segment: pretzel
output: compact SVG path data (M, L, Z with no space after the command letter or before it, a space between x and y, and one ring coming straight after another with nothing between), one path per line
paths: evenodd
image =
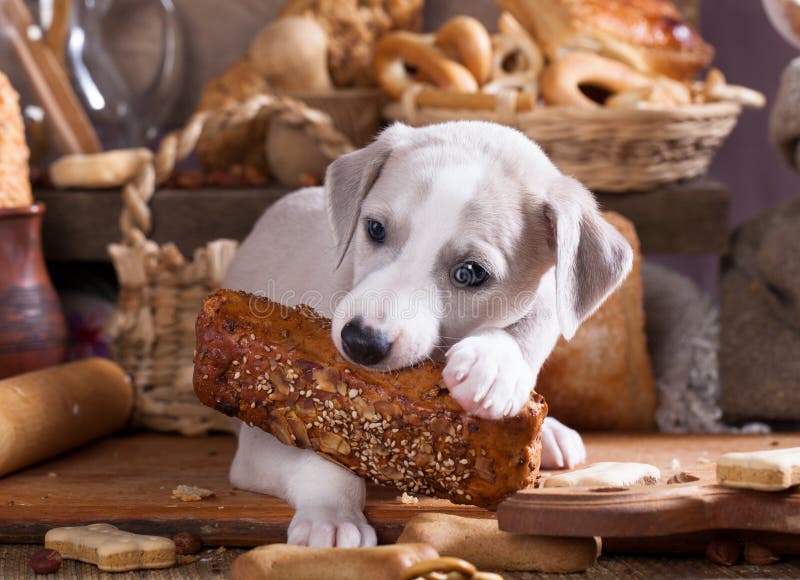
M384 36L376 47L373 63L374 72L379 85L392 99L399 99L405 91L415 83L415 79L408 71L406 67L412 67L418 71L419 75L441 88L462 92L473 92L478 90L478 84L475 78L466 67L447 58L443 52L434 46L424 41L420 35L402 31L397 31Z
M580 88L585 85L596 86L615 94L622 92L643 91L653 87L653 80L645 75L620 62L589 53L573 53L558 60L545 69L541 79L542 96L548 104L569 106L581 108L596 108L600 105L586 96Z
M470 71L477 82L481 85L488 80L492 70L492 40L485 27L476 19L469 16L459 15L448 20L439 29L434 40L434 45L440 49L448 56L454 57Z

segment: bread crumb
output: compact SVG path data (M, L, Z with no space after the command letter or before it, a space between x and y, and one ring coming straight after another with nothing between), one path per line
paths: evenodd
M411 504L411 505L420 503L418 497L411 495L406 492L403 492L402 496L398 497L398 500L402 503L407 505Z
M677 458L673 458L671 462L671 469L675 471L679 470L681 466L680 460Z
M213 491L203 488L195 486L181 484L172 490L172 498L186 502L199 501L214 495Z

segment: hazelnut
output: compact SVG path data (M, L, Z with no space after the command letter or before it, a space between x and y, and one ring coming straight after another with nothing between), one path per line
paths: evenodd
M62 556L58 551L44 548L31 555L30 560L30 565L35 574L47 574L55 572L60 569L62 562Z
M188 532L181 532L172 537L176 547L176 555L189 555L199 553L202 549L203 545L201 539Z
M772 549L757 543L751 542L746 542L744 549L744 559L750 564L761 566L769 565L775 563L781 559Z
M730 537L724 536L718 536L711 540L706 547L705 553L707 558L712 562L719 565L729 566L737 563L741 553L741 547L738 541Z
M667 484L679 484L693 482L697 481L701 478L693 474L683 471L673 475L667 482Z

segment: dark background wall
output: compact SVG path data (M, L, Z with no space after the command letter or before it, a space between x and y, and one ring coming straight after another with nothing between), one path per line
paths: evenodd
M732 193L731 219L732 227L783 199L800 192L800 175L790 170L768 140L768 120L772 103L777 93L781 73L786 65L800 53L780 37L770 24L760 0L702 0L700 8L700 27L703 37L717 49L715 63L726 75L729 82L748 86L762 91L768 98L768 107L759 111L746 110L742 115L738 125L712 162L710 174L728 185ZM717 286L717 258L708 256L701 257L667 256L657 260L687 273L709 291L715 294Z

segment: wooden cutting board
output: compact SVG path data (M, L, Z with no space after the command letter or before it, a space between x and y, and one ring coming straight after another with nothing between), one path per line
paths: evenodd
M0 542L41 542L45 532L51 527L105 521L135 532L167 535L186 530L202 536L209 545L244 546L283 541L293 511L283 502L275 498L232 489L227 480L227 472L235 447L235 440L229 436L189 438L148 433L133 433L104 440L54 460L0 479ZM675 472L674 459L680 463L677 471L703 472L706 478L713 470L709 461L726 451L781 447L800 446L800 434L759 436L691 436L590 434L585 437L590 462L610 460L643 461L658 465L666 479ZM395 540L408 520L419 512L434 511L477 517L494 517L491 513L477 508L455 505L443 500L420 498L416 506L400 503L397 491L371 486L368 495L366 513L383 543ZM213 489L215 496L199 502L181 502L171 498L171 490L180 483ZM672 493L672 486L661 486L665 493ZM615 547L613 542L605 542L606 551Z
M654 449L650 440L642 441L638 454L631 451L631 441L620 441L619 454L607 449L603 456L619 461L641 461L655 464L662 469L662 482L652 486L579 488L540 488L521 491L506 500L499 508L497 515L501 529L518 533L559 536L593 535L602 537L605 551L702 551L709 540L720 533L766 544L783 554L800 554L800 491L794 489L778 492L766 492L727 488L717 485L714 460L723 453L734 450L773 449L799 446L800 437L796 434L761 437L742 437L674 438L673 458L665 470L667 455L662 455L661 442L669 442L671 438L661 439ZM668 483L671 475L682 472L690 476ZM597 451L597 440L592 450ZM661 463L652 460L661 457Z

